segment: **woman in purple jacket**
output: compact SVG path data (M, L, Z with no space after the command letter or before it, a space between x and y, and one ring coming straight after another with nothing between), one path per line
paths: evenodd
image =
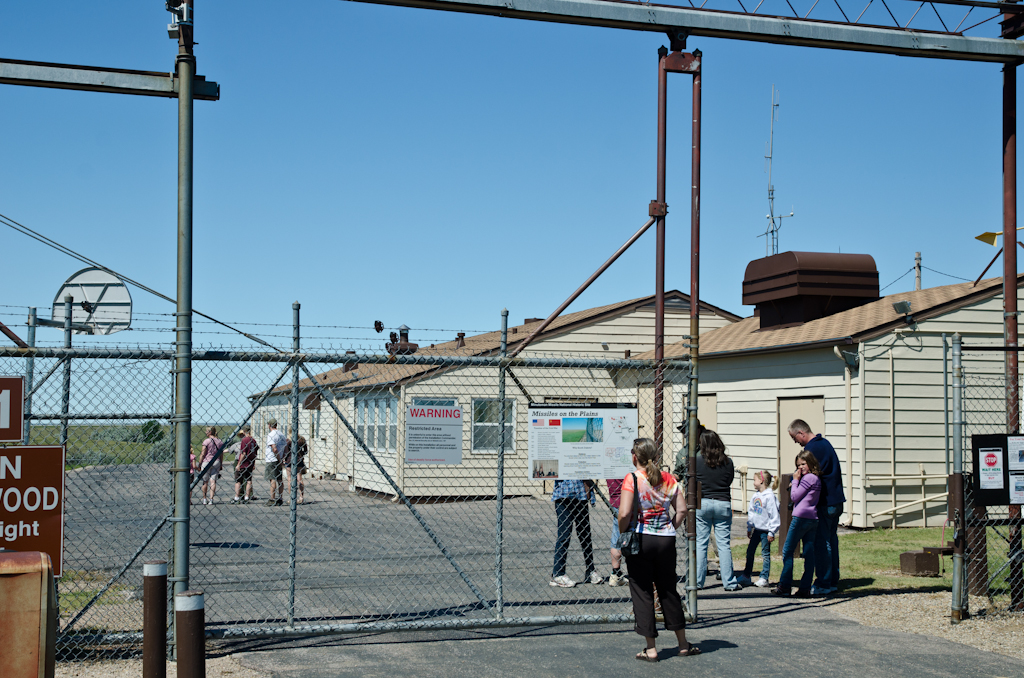
M804 571L795 597L809 597L813 575L814 542L818 523L816 506L821 492L820 469L815 456L806 450L802 450L796 457L796 467L790 487L790 498L793 504L791 519L782 553L783 567L779 582L772 592L777 595L790 596L793 581L794 555L801 540L803 540L802 556L804 560Z

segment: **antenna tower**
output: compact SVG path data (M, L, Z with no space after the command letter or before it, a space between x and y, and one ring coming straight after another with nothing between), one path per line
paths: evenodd
M780 93L772 84L770 140L766 145L766 170L768 174L768 193L769 213L765 216L768 220L768 227L763 235L766 239L766 256L778 254L778 234L781 229L783 219L793 217L794 213L792 209L789 215L776 215L774 211L774 186L772 182L772 172L774 125L776 119Z

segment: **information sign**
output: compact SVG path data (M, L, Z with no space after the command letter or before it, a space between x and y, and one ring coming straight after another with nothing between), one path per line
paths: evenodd
M4 549L16 551L41 551L50 556L56 578L62 575L63 517L65 448L61 446L19 446L0 449L0 544Z
M528 478L535 480L564 479L599 479L622 478L632 470L631 449L639 427L636 404L609 403L580 405L530 404L528 415Z
M408 464L438 464L457 465L462 463L463 435L463 420L461 406L417 406L407 406L405 425L405 459Z

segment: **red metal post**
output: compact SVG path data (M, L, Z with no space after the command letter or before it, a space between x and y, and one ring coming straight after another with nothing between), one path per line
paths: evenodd
M664 460L664 405L664 316L666 215L661 213L656 222L655 323L654 350L656 363L654 386L654 440L656 448ZM658 132L657 167L657 195L656 202L661 206L666 205L666 148L667 82L666 57L669 51L662 46L659 50Z
M1013 246L1016 239L1016 65L1006 63L1003 73L1003 237L1005 340L1010 350L1005 353L1007 433L1017 433L1020 429L1018 354L1012 348L1017 346L1018 340L1017 299L1017 248ZM1011 594L1011 609L1018 610L1024 609L1024 578L1020 561L1010 564L1009 579ZM1021 532L1019 525L1010 528L1010 550L1020 552ZM1008 512L1011 518L1021 518L1020 505L1011 505Z

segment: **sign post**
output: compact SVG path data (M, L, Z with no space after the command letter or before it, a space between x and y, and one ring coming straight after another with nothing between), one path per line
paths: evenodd
M13 551L40 551L48 554L52 562L55 578L62 574L64 477L65 451L64 446L20 446L0 449L0 548Z
M17 377L1 376L0 381L0 443L21 442L23 437L24 417L24 404L25 384L24 377Z

